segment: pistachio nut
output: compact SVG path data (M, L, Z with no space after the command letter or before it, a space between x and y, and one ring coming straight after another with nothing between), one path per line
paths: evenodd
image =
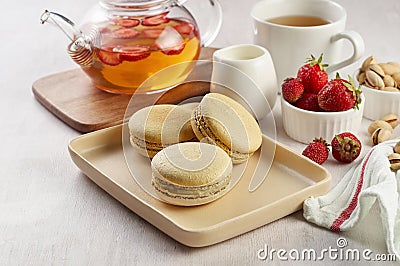
M395 153L396 153L400 154L400 141L398 142L397 142L393 149Z
M395 87L395 82L393 78L389 75L385 75L383 78L383 80L385 87Z
M366 79L366 75L365 72L360 72L357 77L357 79L360 84L364 84Z
M398 88L399 88L400 84L400 72L398 72L394 74L393 73L392 77L396 83Z
M389 130L391 132L393 129L391 125L388 122L380 120L375 120L377 121L372 122L368 128L368 132L371 136L378 128Z
M364 85L369 87L370 87L370 88L379 90L379 88L376 88L371 84L370 83L367 78L366 80L365 78Z
M371 139L374 146L380 143L390 139L392 134L392 131L390 130L379 128L372 133Z
M400 64L397 62L389 62L387 63L395 67L397 70L396 72L400 72Z
M366 73L366 83L370 85L374 88L379 89L383 89L385 86L383 80L380 75L375 72L371 70L368 70L364 73ZM400 76L399 77L400 79Z
M400 90L395 87L386 87L382 89L382 91L393 92L400 92L398 91Z
M399 123L399 119L397 115L395 114L388 114L386 115L379 120L381 120L386 122L391 125L392 128L394 129Z
M399 170L400 168L400 154L396 153L395 153L388 155L388 159L390 164L390 168L395 171Z
M396 66L392 64L386 63L382 63L378 65L382 68L382 69L386 75L393 75L395 73L400 72L400 68L399 68Z
M380 64L370 64L367 68L366 72L367 71L370 70L374 72L379 75L379 76L383 78L385 76L385 72L383 70L379 65Z
M361 69L362 72L365 72L368 66L372 64L376 64L377 62L377 60L372 56L368 56L370 57L366 58L362 64Z

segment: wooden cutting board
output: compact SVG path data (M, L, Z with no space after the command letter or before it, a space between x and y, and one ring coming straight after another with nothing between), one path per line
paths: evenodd
M96 88L91 84L90 80L81 69L75 69L40 78L32 84L32 90L35 97L42 105L64 122L73 128L84 133L93 131L116 125L122 123L126 108L131 98L131 95L108 93ZM198 81L180 85L167 93L156 93L149 95L144 94L136 97L140 97L140 103L134 107L138 109L153 103L155 98L157 103L177 103L189 97L193 96L206 94L209 90L209 82L202 82ZM195 68L190 77L192 81L197 76L201 76L204 81L205 76L210 79L212 69L210 63L205 67ZM200 55L200 59L205 60L211 60L215 48L203 48Z

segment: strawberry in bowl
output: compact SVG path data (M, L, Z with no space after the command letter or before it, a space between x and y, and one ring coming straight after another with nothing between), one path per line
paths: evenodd
M358 108L358 105L361 101L360 95L362 91L354 85L353 79L349 75L349 80L345 80L341 78L337 74L336 78L328 82L317 94L318 98L318 103L321 109L325 111L337 112L344 111L348 110L352 108Z
M305 65L301 67L298 76L295 78L302 83L304 90L301 97L293 98L288 99L288 95L296 95L299 85L293 87L292 92L288 82L291 78L286 79L282 85L282 91L281 104L283 125L284 129L288 136L297 141L304 143L309 143L310 137L320 137L324 139L332 139L337 132L343 132L347 131L354 132L358 132L362 119L364 107L364 97L359 88L355 86L351 76L348 80L337 77L329 81L326 79L327 75L324 69L326 65L321 63L322 55L315 64L316 68L311 68L309 60ZM304 69L307 69L314 73L318 72L318 75L310 74L313 78L309 78L305 81ZM315 77L321 77L320 81Z
M307 58L306 64L299 69L297 74L297 78L301 80L301 81L304 86L306 94L307 93L317 94L328 81L328 76L325 69L328 65L322 63L323 55L321 54L317 61L313 55L308 59Z

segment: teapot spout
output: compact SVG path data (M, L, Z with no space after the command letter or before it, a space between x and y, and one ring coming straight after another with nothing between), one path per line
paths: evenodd
M86 67L92 65L93 61L93 54L92 43L98 34L97 30L92 30L88 36L87 36L80 31L71 20L60 14L46 10L40 17L40 21L43 25L46 22L56 27L64 33L68 38L71 42L68 46L68 53L73 60L82 67Z
M82 35L82 32L75 27L75 23L74 23L70 20L64 16L60 14L46 10L45 10L41 16L40 19L41 24L48 23L52 24L52 25L57 27L60 30L68 37L70 41L74 41L77 37Z

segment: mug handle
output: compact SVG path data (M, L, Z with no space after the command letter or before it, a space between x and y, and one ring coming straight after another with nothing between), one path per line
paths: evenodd
M326 71L328 74L353 63L360 59L364 52L365 48L364 42L360 34L354 31L344 31L331 37L331 42L335 42L342 39L346 39L350 41L353 47L353 54L351 57L340 62L329 66L327 67Z

